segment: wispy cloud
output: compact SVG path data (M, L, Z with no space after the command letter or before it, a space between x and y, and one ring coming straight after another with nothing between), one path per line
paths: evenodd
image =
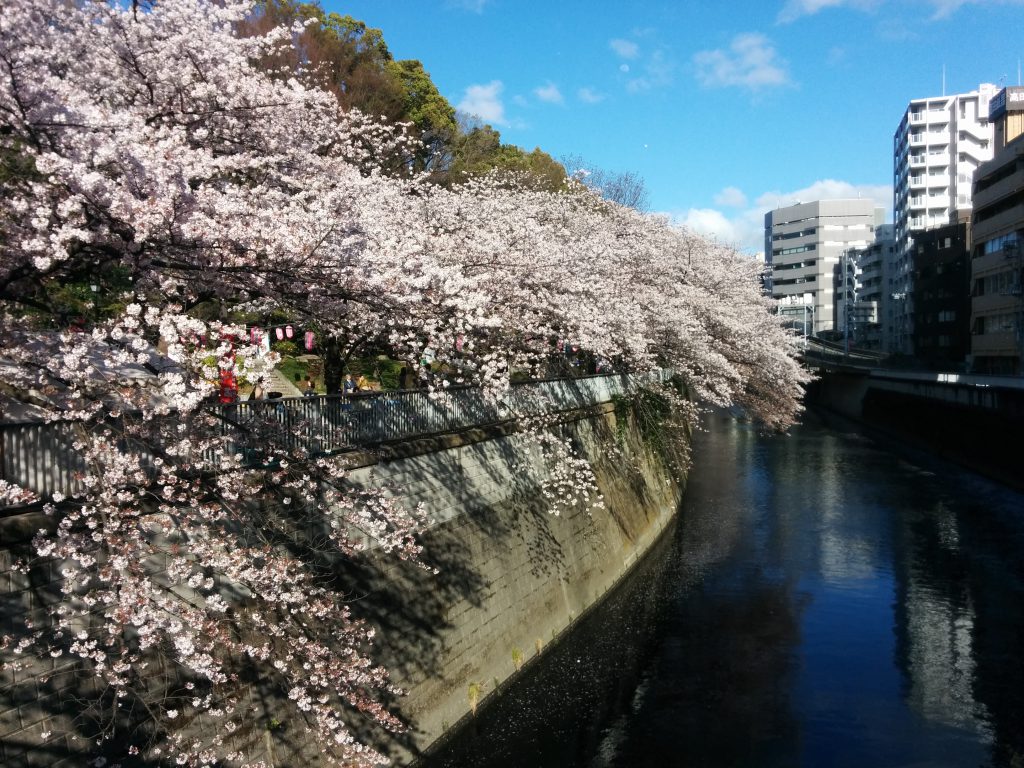
M601 93L590 87L583 87L577 90L577 98L583 102L589 104L595 104L604 100L605 96Z
M844 63L848 60L848 53L847 49L841 46L834 46L828 50L826 60L827 64L834 67Z
M556 104L563 104L564 100L563 96L558 87L553 83L550 82L545 85L535 88L533 92L538 99L544 102Z
M482 13L489 0L445 0L445 8L469 11L478 14Z
M729 87L740 87L755 91L788 85L790 80L786 62L779 58L775 49L764 35L756 33L747 33L735 36L727 50L721 49L698 52L693 59L697 72L697 77L701 84L708 88Z
M660 49L654 51L643 63L642 74L628 80L626 86L629 91L635 93L669 85L673 82L675 65Z
M715 197L715 204L720 207L693 208L669 214L674 221L704 235L713 236L720 241L752 253L763 251L764 234L763 230L765 213L775 208L813 200L863 198L870 199L891 213L892 189L890 185L858 185L834 179L817 180L804 188L788 192L770 191L758 195L752 204L748 204L746 195L736 187L726 187ZM721 208L731 208L727 212Z
M1024 0L928 0L928 3L934 8L933 19L943 19L952 15L962 7L969 5L1024 5Z
M610 47L620 58L627 59L635 59L639 54L639 47L637 43L624 39L613 39L608 42Z
M814 15L826 9L843 7L863 11L873 11L887 3L905 10L910 5L917 5L931 8L931 20L941 20L951 16L964 6L1024 5L1024 0L919 0L915 3L902 2L897 4L891 0L786 0L777 17L779 23L790 23L802 17Z
M908 25L905 20L893 17L889 17L880 19L876 27L876 34L881 40L889 42L903 42L919 38L918 26L912 26Z
M495 80L485 84L470 85L466 90L462 100L456 105L458 110L477 117L487 123L502 126L507 124L503 103L500 97L504 86L501 81Z
M813 15L828 8L849 7L861 10L870 10L880 5L885 0L788 0L780 11L777 19L779 23L790 23L801 17Z

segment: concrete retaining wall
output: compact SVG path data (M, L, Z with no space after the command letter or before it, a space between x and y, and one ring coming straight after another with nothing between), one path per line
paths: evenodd
M435 522L425 535L425 562L441 570L439 574L375 553L344 567L354 613L378 626L377 656L408 694L391 702L410 728L401 738L360 733L404 765L468 716L477 705L551 643L625 575L628 569L649 549L675 514L683 490L664 458L648 449L630 417L620 423L611 404L576 413L552 428L567 437L590 462L605 500L604 508L592 510L582 505L556 516L540 487L550 471L534 441L506 426L402 445L372 456L357 456L349 478L358 485L393 487L403 496L423 503ZM61 692L41 683L48 669L20 673L19 685L8 675L0 689L0 765L74 765L77 748L70 740L41 747L42 733L52 730ZM238 736L250 759L263 759L276 766L315 764L299 723L290 721L280 699L253 684L244 701L252 715L253 729ZM5 622L15 621L46 588L9 571L10 557L4 552L0 577ZM60 579L48 570L38 578Z

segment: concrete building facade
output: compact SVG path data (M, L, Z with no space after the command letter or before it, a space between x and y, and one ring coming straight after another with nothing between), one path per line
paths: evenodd
M913 249L913 277L915 289L914 341L914 356L919 365L936 370L951 370L962 371L969 351L971 302L970 295L970 242L971 234L969 222L961 222L920 232L915 238Z
M994 158L979 168L974 181L973 244L971 266L971 366L975 372L995 374L1024 374L1024 241L1024 86L1004 88L991 103L996 145Z
M999 89L993 84L980 84L977 90L967 93L914 99L909 104L894 135L893 144L894 170L894 189L893 210L896 245L892 269L894 305L893 352L913 354L913 243L914 233L957 222L972 209L972 182L974 173L979 166L993 157L993 127L989 117L989 104Z
M854 345L861 348L881 351L890 347L883 332L891 323L892 302L890 296L888 270L894 250L894 228L891 223L876 227L874 241L862 248L851 249L847 254L856 267L856 286L855 301L851 315L853 326L851 330ZM885 322L889 315L889 323Z
M771 296L779 301L780 313L789 316L796 327L802 327L807 336L841 330L844 311L841 303L842 289L837 291L837 280L845 254L852 249L865 247L874 241L876 229L884 224L885 211L869 199L817 200L778 208L765 214L765 261L770 270L768 284Z

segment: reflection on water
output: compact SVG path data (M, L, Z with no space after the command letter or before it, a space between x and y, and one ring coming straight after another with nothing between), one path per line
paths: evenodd
M750 426L717 416L697 438L696 464L677 525L634 575L546 659L528 669L498 702L483 709L468 729L425 763L429 766L820 766L1024 766L1024 496L926 459L902 460L859 435L809 423L785 437L763 438Z

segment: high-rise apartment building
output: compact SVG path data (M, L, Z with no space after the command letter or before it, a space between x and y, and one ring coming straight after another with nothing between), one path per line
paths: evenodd
M841 263L847 251L854 248L862 248L873 242L875 230L884 223L885 211L869 199L818 200L779 208L765 214L765 261L770 270L770 293L779 303L781 313L790 316L795 325L802 326L807 336L840 329L840 304L836 286Z
M915 232L954 223L968 215L972 205L972 184L974 171L993 156L993 127L989 120L989 103L999 89L993 84L981 84L977 90L968 93L915 99L910 102L894 135L894 188L895 262L890 272L893 281L890 292L895 304L893 336L895 348L889 351L913 354L913 282L912 245Z

